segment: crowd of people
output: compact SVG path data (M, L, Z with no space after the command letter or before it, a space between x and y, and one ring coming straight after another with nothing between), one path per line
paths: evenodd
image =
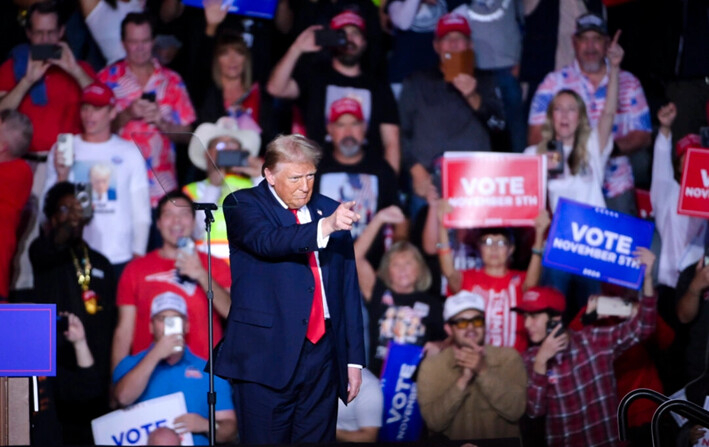
M679 394L701 406L709 394L709 306L709 233L706 219L679 214L680 181L688 148L708 148L709 88L709 8L698 0L647 5L637 0L569 1L533 0L274 0L270 18L229 13L222 0L203 0L198 8L177 0L13 0L0 5L4 35L0 55L0 303L54 303L67 324L57 341L57 375L39 380L41 408L32 417L32 443L92 444L91 420L119 408L182 390L188 411L150 436L174 441L190 431L196 444L209 443L206 360L209 354L208 288L213 298L214 344L242 353L226 322L240 318L257 328L242 342L257 350L259 343L301 344L302 340L258 340L258 328L274 326L272 314L232 311L233 286L256 274L270 246L259 221L232 223L244 214L233 192L259 186L296 198L303 185L344 205L352 220L353 260L361 310L346 326L361 323L366 361L358 397L338 408L337 441L376 442L382 422L383 400L380 381L392 343L419 345L425 353L416 376L424 439L522 438L524 445L575 446L619 445L615 409L623 394L638 387ZM547 197L532 227L448 228L443 223L452 206L441 196L442 153L471 151L538 155L548 159ZM541 265L551 219L562 198L655 221L654 243L632 254L645 271L640 292ZM236 410L252 405L248 388L217 377L216 442L236 444L243 429ZM318 170L272 182L278 159L269 159L268 144L282 134L295 134ZM652 403L631 406L629 426L634 445L648 445ZM598 311L599 296L620 297L633 305L629 316L612 318ZM663 430L678 445L695 445L704 429L687 424ZM262 378L275 389L288 382L283 367ZM645 23L673 23L667 36L645 30ZM195 203L217 203L213 223ZM649 197L653 214L646 215L641 190ZM233 360L235 371L257 356ZM312 219L302 215L288 201L298 223ZM278 319L300 318L279 309ZM179 319L179 334L165 330ZM345 243L333 235L324 245ZM237 247L231 227L241 231Z

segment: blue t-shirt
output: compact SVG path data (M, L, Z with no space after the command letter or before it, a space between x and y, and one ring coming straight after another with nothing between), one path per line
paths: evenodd
M163 361L159 362L152 374L144 391L134 403L137 403L178 392L184 393L188 413L196 413L208 419L209 407L207 401L207 393L209 389L209 375L203 371L206 361L195 355L185 346L184 354L179 362L174 365L170 365ZM218 377L214 377L214 387L217 398L215 407L216 411L234 409L232 400L231 387L227 381ZM135 355L126 357L118 364L113 373L113 383L115 384L139 363L153 346ZM208 438L206 434L193 433L194 445L209 445Z

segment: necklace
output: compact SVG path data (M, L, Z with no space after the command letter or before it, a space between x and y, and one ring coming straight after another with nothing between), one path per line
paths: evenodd
M82 297L87 313L94 314L99 310L101 310L101 306L97 305L98 297L94 291L89 288L91 280L91 270L92 268L89 257L88 249L86 244L82 244L83 248L83 256L81 260L76 255L73 248L70 248L70 251L76 272L78 283L82 291Z

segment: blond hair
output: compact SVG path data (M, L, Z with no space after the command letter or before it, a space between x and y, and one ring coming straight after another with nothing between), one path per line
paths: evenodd
M582 98L575 91L568 89L563 89L556 93L554 97L547 107L546 118L542 128L542 139L537 146L537 154L546 154L549 142L556 140L553 119L553 112L556 100L562 95L569 95L575 99L579 111L579 122L575 132L573 147L568 159L568 163L571 173L574 175L578 174L588 163L588 153L587 146L589 138L591 132L591 128L585 104Z

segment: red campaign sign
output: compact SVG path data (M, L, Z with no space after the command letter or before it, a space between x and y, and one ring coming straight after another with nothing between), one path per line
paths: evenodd
M448 200L454 210L445 215L444 222L445 227L462 228L505 226L532 226L537 215L546 205L546 158L536 155L502 154L473 152L449 152L444 154L442 165L442 190L443 198Z
M690 148L686 154L681 182L680 194L677 212L681 214L705 218L709 218L709 150L696 148Z

